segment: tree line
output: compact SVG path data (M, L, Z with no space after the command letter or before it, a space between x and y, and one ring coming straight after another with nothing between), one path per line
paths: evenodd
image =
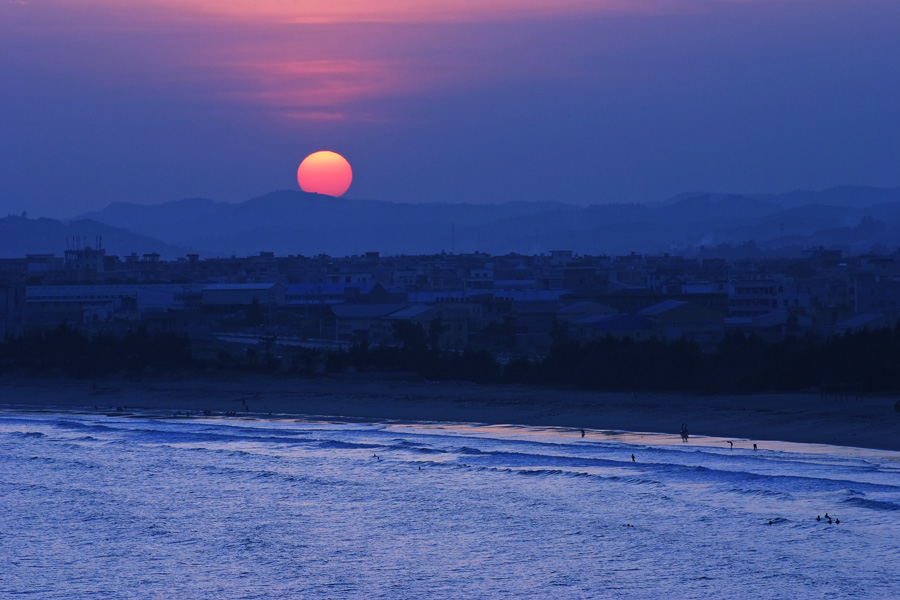
M332 375L354 371L362 373L394 373L435 380L459 380L494 384L509 383L615 391L642 391L714 393L818 391L848 395L900 391L900 327L850 332L825 338L810 334L772 342L738 332L728 334L713 353L703 353L697 345L683 340L671 342L608 337L587 342L570 341L559 336L548 354L541 358L518 358L501 365L496 355L485 350L446 351L437 347L441 327L397 322L394 333L397 345L355 345L346 350L331 351L318 349L278 347L276 338L267 341L263 350L219 350L215 358L197 359L188 336L175 333L152 333L140 325L118 337L109 333L88 334L65 323L53 329L35 331L0 342L0 371L83 377L116 376L152 367L163 372L255 371L275 374Z
M193 365L190 338L173 332L151 333L143 326L138 326L120 335L105 332L88 334L73 326L64 323L52 329L35 330L18 337L9 337L0 344L0 371L23 371L34 375L57 374L63 376L86 377L99 377L132 372L151 367L170 371L188 369Z
M892 328L865 330L826 337L811 334L772 342L739 332L729 333L712 353L703 353L697 344L682 340L669 342L653 339L641 341L610 336L587 342L575 342L559 338L545 357L533 359L521 357L501 365L494 354L483 350L441 351L428 341L426 332L412 330L397 338L402 340L399 346L355 346L345 351L328 353L327 372L340 372L351 367L359 371L408 371L430 379L454 379L485 383L512 383L616 391L640 391L717 393L818 391L846 395L900 391L900 327Z

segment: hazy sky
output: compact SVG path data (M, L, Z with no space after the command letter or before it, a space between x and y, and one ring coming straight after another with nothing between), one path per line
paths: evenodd
M346 196L408 202L487 202L554 199L577 203L659 200L684 191L773 192L847 184L900 186L900 0L209 0L0 0L0 213L68 217L118 200L153 204L196 195L234 203L278 189L297 189L296 168L308 153L326 148L343 154L354 167L354 182Z

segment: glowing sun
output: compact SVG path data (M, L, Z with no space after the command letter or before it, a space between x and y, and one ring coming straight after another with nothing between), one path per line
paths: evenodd
M298 183L303 191L311 193L316 193L339 197L347 191L352 181L352 170L347 160L339 154L329 151L319 151L311 154L304 159L299 166L297 174Z

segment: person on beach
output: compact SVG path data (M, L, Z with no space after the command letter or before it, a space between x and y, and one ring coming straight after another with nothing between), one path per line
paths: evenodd
M583 429L581 429L581 437L584 438L585 436L585 430Z
M632 461L633 462L635 462L635 455L633 454L631 455Z
M756 450L757 450L757 445L755 442L753 445L753 449Z
M680 434L683 442L687 442L689 436L687 427L686 423L682 423L681 427L681 431Z
M734 450L733 449L733 443L732 441L728 441L729 445L730 445L730 449Z

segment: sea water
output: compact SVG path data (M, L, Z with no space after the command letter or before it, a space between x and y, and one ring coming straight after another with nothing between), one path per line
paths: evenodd
M172 416L0 411L0 598L233 599L350 598L900 598L900 453L832 447L750 442L678 437L554 429L418 423L383 423L266 418L176 418Z

